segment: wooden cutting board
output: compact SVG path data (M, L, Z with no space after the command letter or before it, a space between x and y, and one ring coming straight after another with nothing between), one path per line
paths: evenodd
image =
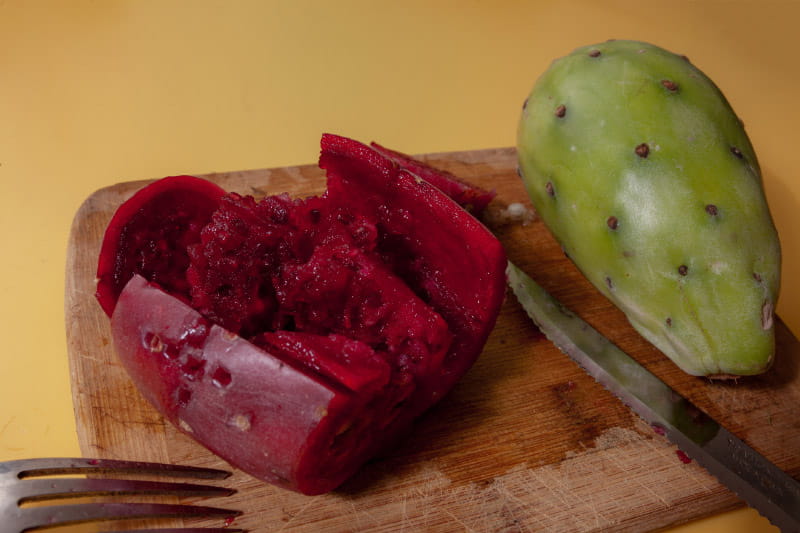
M510 293L481 358L450 395L418 422L415 432L382 457L371 462L341 488L327 495L309 497L273 488L237 471L226 483L240 490L234 497L206 502L239 508L246 513L232 524L253 531L311 532L422 531L430 532L603 531L641 531L666 527L743 505L737 498L694 462L685 463L677 450L541 336ZM778 358L773 370L762 376L726 383L687 376L631 329L623 315L585 281L564 255L540 221L503 223L486 222L496 232L513 260L556 296L648 368L790 474L800 477L800 344L778 320ZM113 354L108 322L93 298L97 254L104 229L116 207L147 182L132 182L108 187L90 195L76 215L71 232L66 275L66 319L73 398L80 446L85 456L161 461L227 468L226 464L169 425L139 395ZM515 151L511 148L422 155L424 160L497 192L489 219L516 201L531 207L515 170ZM314 165L207 175L226 189L259 197L286 191L296 195L316 194L324 189L324 174ZM220 525L219 521L195 521L190 524Z

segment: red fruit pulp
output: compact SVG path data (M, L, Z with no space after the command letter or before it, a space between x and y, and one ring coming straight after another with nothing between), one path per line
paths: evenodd
M356 209L378 219L381 232L379 251L386 260L395 264L396 271L422 298L444 318L453 333L453 341L440 374L425 376L428 400L420 402L427 407L451 387L476 360L492 328L505 290L505 254L497 238L475 218L435 187L373 149L350 139L333 135L323 135L320 166L328 172L328 196L335 205L353 203L352 195L357 194Z
M438 188L443 192L476 216L481 214L495 196L495 192L482 189L466 182L449 172L434 168L408 155L382 146L374 142L370 145L381 154L397 163L400 167L404 168L422 178Z
M121 290L135 271L160 284L175 295L188 296L189 288L182 273L188 267L189 261L186 251L189 245L199 239L200 229L217 207L225 191L213 183L190 176L171 176L157 181L137 192L116 211L105 233L100 253L97 275L97 298L104 311L110 316Z
M327 172L328 188L324 196L298 199L276 194L260 201L233 193L222 194L218 187L193 177L168 178L147 187L120 208L106 233L98 270L98 300L111 317L115 349L139 389L169 420L235 466L259 478L310 495L334 489L448 391L477 358L495 322L504 293L505 256L499 242L480 223L439 190L366 145L342 137L324 135L320 165Z

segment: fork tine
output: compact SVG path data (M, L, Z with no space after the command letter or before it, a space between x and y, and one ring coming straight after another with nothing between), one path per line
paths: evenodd
M237 491L223 487L185 483L114 478L120 475L152 475L201 479L223 479L230 476L230 472L207 468L156 463L99 459L67 458L27 459L0 463L0 514L5 514L11 526L19 531L98 521L128 519L195 517L216 517L230 519L243 514L239 511L205 506L176 504L99 502L62 505L19 507L20 503L72 497L116 495L144 495L167 494L177 496L229 496ZM44 479L42 476L100 474L111 478L77 477ZM237 530L226 529L227 533Z
M29 477L66 474L105 473L103 474L131 473L203 479L224 479L230 476L230 472L223 470L190 466L147 462L84 458L35 458L10 461L0 464L0 473L13 472L21 479Z
M183 483L102 478L54 478L52 479L33 479L25 480L8 488L10 493L17 498L19 504L41 500L110 495L163 495L212 497L217 496L231 496L236 490L219 486Z
M48 507L39 507L20 509L23 523L21 531L45 527L52 527L66 525L72 525L107 520L161 518L204 517L232 518L241 515L242 512L212 507L190 505L146 503L89 503L85 504L63 505Z

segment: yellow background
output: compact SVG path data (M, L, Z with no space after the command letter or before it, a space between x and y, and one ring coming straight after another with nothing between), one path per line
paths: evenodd
M582 45L614 38L643 39L686 55L718 83L744 121L761 161L767 193L784 247L783 286L777 311L795 333L800 332L800 237L797 230L800 207L800 149L798 145L800 66L800 2L790 1L490 1L164 1L0 1L0 339L0 459L79 454L70 398L63 315L65 249L71 220L81 202L95 190L117 182L170 175L315 163L320 133L330 131L414 153L512 146L520 106L535 79L554 58ZM680 531L759 532L771 529L753 510L744 509L681 527Z

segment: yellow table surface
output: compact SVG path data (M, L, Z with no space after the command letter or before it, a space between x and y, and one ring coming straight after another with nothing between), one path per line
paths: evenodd
M333 132L415 153L513 146L521 104L534 81L553 59L583 45L615 38L646 40L686 55L718 83L744 121L762 164L766 190L783 245L783 283L778 312L796 334L800 331L800 150L798 146L800 67L800 2L784 1L503 1L214 1L48 1L0 0L0 336L3 340L0 361L0 459L79 454L70 396L63 308L65 248L71 220L82 201L99 188L122 181L164 176L315 163L320 133ZM752 510L745 508L680 527L676 531L758 532L775 530Z

